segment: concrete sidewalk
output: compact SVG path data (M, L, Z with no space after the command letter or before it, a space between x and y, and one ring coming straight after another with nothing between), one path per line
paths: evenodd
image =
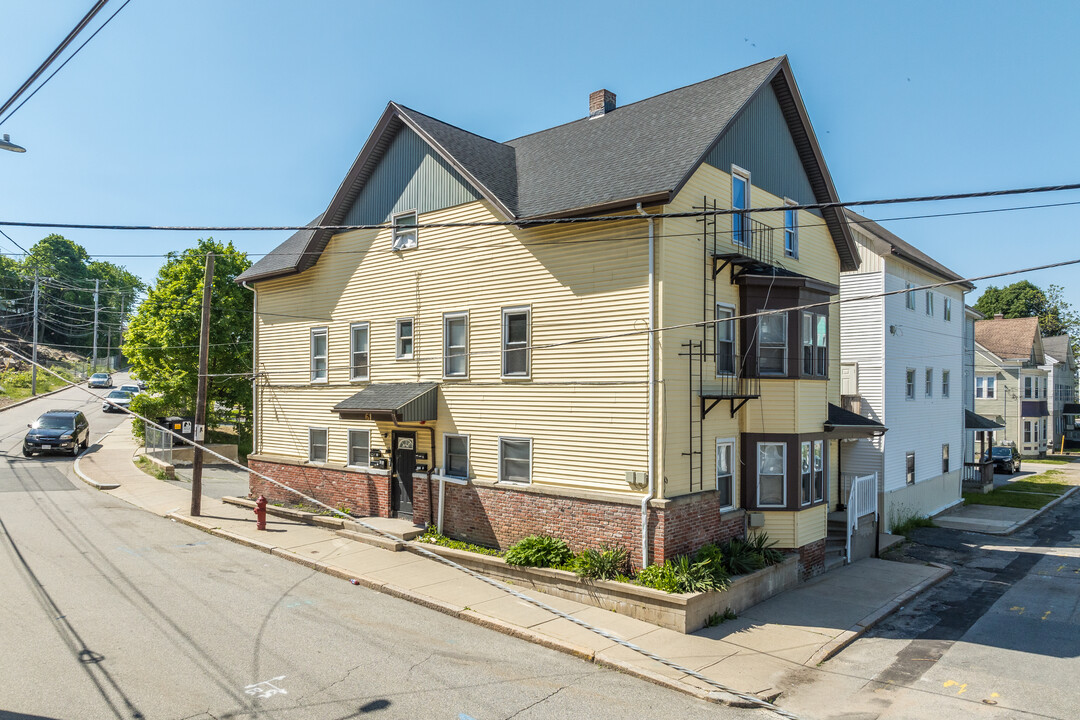
M410 552L398 552L340 535L332 529L276 517L268 518L267 531L257 531L251 510L203 497L201 517L189 517L190 492L148 476L130 462L136 445L126 422L80 458L77 472L90 483L100 487L117 486L104 491L137 506L210 533L419 604L551 648L555 648L706 699L733 700L700 681L661 664L446 565ZM827 659L879 621L949 574L949 568L870 559L837 569L747 610L739 618L692 634L683 634L580 603L529 590L527 595L736 690L771 698L786 686L785 677Z
M1018 508L973 504L959 506L933 518L935 525L946 528L992 535L1011 535L1069 497L1080 489L1073 486L1062 495L1041 508L1035 509ZM1059 479L1063 483L1076 485L1080 483L1080 463L1071 462L1066 465L1043 465L1028 461L1028 466L1038 467L1037 471L1020 473L1014 476L995 475L994 489L1006 488L1011 482L1029 480L1050 470L1060 470L1066 474Z

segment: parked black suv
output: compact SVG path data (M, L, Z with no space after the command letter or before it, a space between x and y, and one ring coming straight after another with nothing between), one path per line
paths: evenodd
M995 472L1013 474L1020 471L1021 465L1021 460L1020 455L1016 448L1012 446L994 446L987 454L984 458L985 461L993 461Z
M72 410L52 410L43 414L33 423L28 425L29 429L24 438L22 451L24 456L30 457L36 452L42 453L56 451L70 454L74 456L87 447L89 436L89 424L82 411Z

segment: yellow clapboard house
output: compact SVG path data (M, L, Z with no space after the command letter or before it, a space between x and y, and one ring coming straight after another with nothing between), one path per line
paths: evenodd
M781 547L800 550L804 576L824 568L827 511L837 504L837 438L875 431L839 405L839 312L826 304L804 311L757 313L835 300L841 270L858 267L851 236L839 209L784 209L838 200L786 59L777 58L622 107L606 89L590 95L590 116L515 140L496 142L391 102L323 213L240 276L256 295L255 468L312 496L363 514L408 517L418 524L441 522L444 534L501 548L536 532L565 538L575 550L607 544L627 547L635 564L657 562L760 527ZM283 501L296 499L252 476L252 490Z

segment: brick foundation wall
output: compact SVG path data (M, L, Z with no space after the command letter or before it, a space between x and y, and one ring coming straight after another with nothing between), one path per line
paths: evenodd
M824 572L825 568L825 554L826 540L822 539L798 548L800 581L804 581Z
M324 503L336 508L344 505L360 515L390 517L390 477L315 466L306 466L250 460L251 468ZM300 496L252 474L249 478L249 487L252 497L262 494L271 502L295 503L303 500Z
M574 552L607 545L626 547L635 568L641 565L641 506L587 498L550 495L516 488L447 483L443 530L448 536L482 545L504 549L530 534L547 534L566 540ZM722 515L717 493L701 493L671 500L649 510L650 562L655 563L694 551L707 543L724 541L743 535L743 513ZM250 467L333 507L346 506L360 514L390 516L390 477L309 465L296 465L253 459ZM414 477L413 518L418 525L427 524L430 516L437 519L438 481L431 481L431 500L425 476ZM251 474L250 489L253 497L263 493L271 502L298 502L299 496Z

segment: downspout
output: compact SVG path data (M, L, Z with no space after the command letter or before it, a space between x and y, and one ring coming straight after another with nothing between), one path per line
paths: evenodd
M251 413L252 435L252 454L257 454L258 450L257 443L258 434L256 430L257 392L257 353L258 349L257 336L257 324L258 320L257 301L257 294L254 288L249 285L247 281L243 281L240 285L253 293L253 334L252 357L252 371L251 384L252 398Z
M655 327L655 251L654 218L644 211L641 203L637 203L637 210L642 215L648 217L648 305L647 400L647 475L648 489L641 502L641 535L642 539L641 568L647 567L649 563L649 504L655 493L655 407L655 339L653 331Z

